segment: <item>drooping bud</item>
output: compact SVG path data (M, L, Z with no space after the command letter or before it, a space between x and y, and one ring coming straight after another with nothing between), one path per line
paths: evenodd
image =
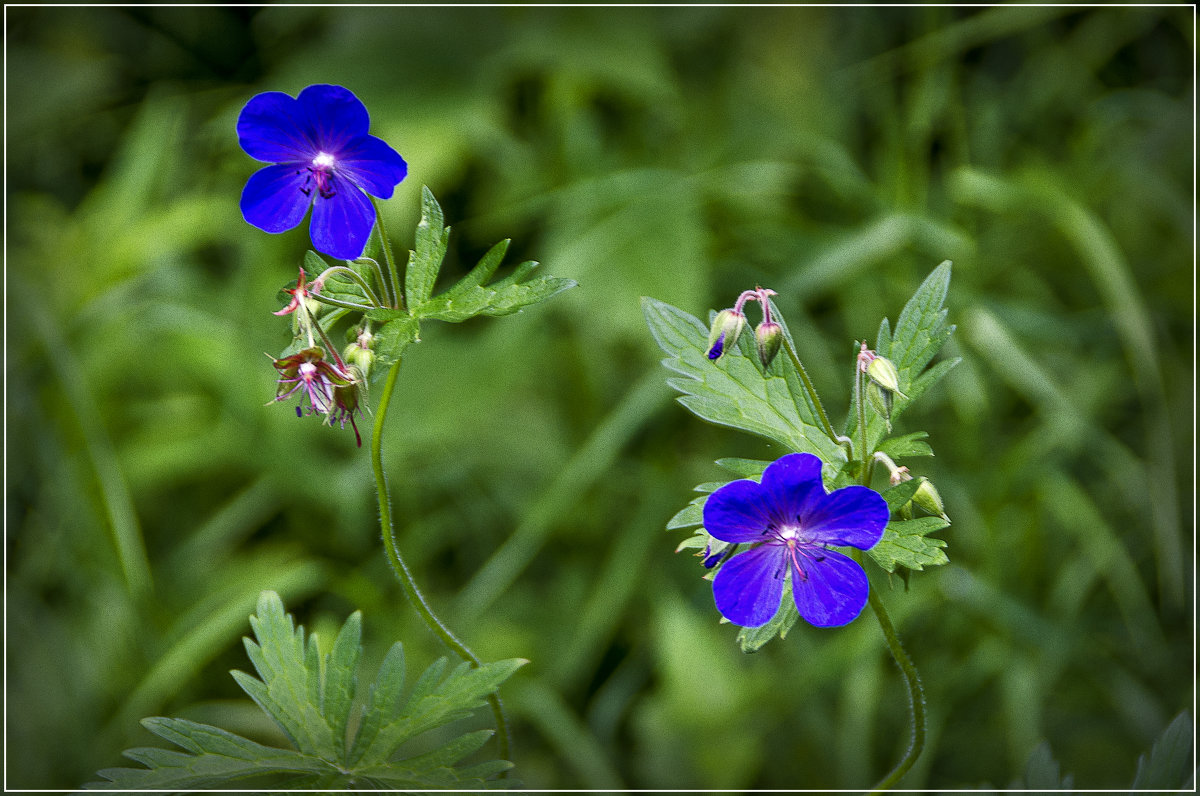
M755 334L758 354L764 368L768 368L781 347L783 336L781 325L773 321L765 320L756 327Z
M715 317L710 331L707 356L711 360L717 360L734 346L745 324L745 316L739 309L723 309Z
M906 395L899 389L899 375L896 366L887 358L876 355L869 362L866 367L866 372L872 382L888 392L907 399Z

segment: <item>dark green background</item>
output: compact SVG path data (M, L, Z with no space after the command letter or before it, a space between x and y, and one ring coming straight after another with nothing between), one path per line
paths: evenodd
M364 609L368 667L399 637L417 667L444 653L407 606L383 559L367 457L350 436L274 405L270 354L288 343L288 322L270 315L308 245L306 227L271 237L242 222L237 197L256 164L236 146L235 116L253 93L331 81L355 91L412 171L384 212L400 247L409 245L422 183L435 190L454 229L446 276L463 272L495 239L514 238L511 262L530 258L581 286L517 317L427 327L406 360L384 447L404 551L434 604L482 657L532 660L502 691L514 724L516 773L529 787L868 787L900 757L908 731L903 685L870 615L836 631L803 627L751 657L739 652L694 558L671 553L681 536L662 529L723 456L777 457L785 451L697 420L672 402L637 300L650 294L702 317L756 283L774 288L806 364L838 423L844 418L855 350L943 258L955 261L948 308L959 329L945 354L964 361L904 419L898 431L929 430L937 458L907 463L936 482L951 514L947 567L913 576L910 591L875 581L927 683L930 744L905 786L1009 785L1042 739L1081 787L1128 787L1138 755L1194 697L1193 638L1193 19L1192 8L661 8L655 9L7 8L7 785L73 788L151 738L136 722L145 715L182 715L281 742L227 673L249 665L239 642L260 589L276 588L299 619L325 637L355 608Z

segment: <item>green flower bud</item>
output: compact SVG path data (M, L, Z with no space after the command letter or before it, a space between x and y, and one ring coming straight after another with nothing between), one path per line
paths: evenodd
M899 375L896 367L889 359L879 356L874 356L866 367L866 372L873 382L885 390L906 399L908 398L899 388Z
M772 321L764 321L756 327L755 334L758 354L764 368L768 367L780 349L783 337L782 329L779 324Z
M912 499L913 503L931 515L939 516L948 521L943 502L938 492L932 483L926 478L922 476L920 480L920 485Z
M343 351L343 357L347 364L360 369L363 380L368 376L375 357L371 347L374 337L368 329L363 328L358 333L355 341L349 344Z
M869 402L876 411L885 421L888 431L891 432L890 416L892 411L893 399L892 393L882 388L872 380L867 386L866 391L867 397Z
M710 360L717 360L735 344L745 324L745 315L737 309L724 309L719 312L714 319L710 332L707 355Z

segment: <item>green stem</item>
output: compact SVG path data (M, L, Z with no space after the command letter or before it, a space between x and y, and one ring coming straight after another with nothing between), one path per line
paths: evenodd
M857 423L861 440L861 448L860 455L862 462L861 483L866 486L870 486L873 463L872 451L868 450L868 432L866 415L864 373L855 363L855 382L854 399L857 416Z
M907 682L912 722L912 733L909 747L902 759L888 775L876 785L872 792L885 791L895 786L899 781L913 766L923 750L926 734L924 693L919 674L912 660L904 649L882 601L872 587L868 592L868 601L877 619L891 653ZM854 400L861 441L862 469L860 483L869 487L871 479L871 469L875 460L867 446L867 439L864 373L855 363Z
M822 404L811 380L801 362L789 339L784 335L784 346L795 369L798 374L823 426L823 430L836 444L843 445L848 441L836 433Z
M379 307L383 305L368 283L362 276L352 269L341 265L328 267L315 281L319 282L325 279L328 275L335 274L344 274L362 288L367 297L372 303L372 307ZM352 304L348 302L344 302L341 306L348 306L355 308L362 305Z
M370 306L341 300L316 294L311 297L321 303L332 306L362 312L366 312L377 308Z
M385 261L391 280L396 309L405 309L399 274L392 251L390 241L386 233L382 212L378 201L372 199L376 214L376 221L380 236Z
M376 413L372 439L372 462L376 483L383 542L388 561L410 601L427 626L464 661L476 669L482 662L435 614L417 586L411 573L399 552L390 508L385 471L382 462L381 447L383 427L402 361L397 359L389 371ZM493 693L488 697L497 725L496 739L500 758L507 760L509 756L509 739L506 719L498 695Z
M892 655L907 681L912 719L912 732L909 748L901 760L890 773L873 788L872 792L885 791L895 786L899 781L913 766L923 750L926 735L924 693L919 674L912 660L902 646L882 601L873 589L869 593L869 602L875 614Z

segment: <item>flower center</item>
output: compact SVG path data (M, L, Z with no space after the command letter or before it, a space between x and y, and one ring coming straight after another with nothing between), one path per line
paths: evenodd
M333 182L336 161L333 155L320 151L313 159L307 168L309 175L299 190L307 196L311 195L314 185L321 198L328 199L336 194Z

